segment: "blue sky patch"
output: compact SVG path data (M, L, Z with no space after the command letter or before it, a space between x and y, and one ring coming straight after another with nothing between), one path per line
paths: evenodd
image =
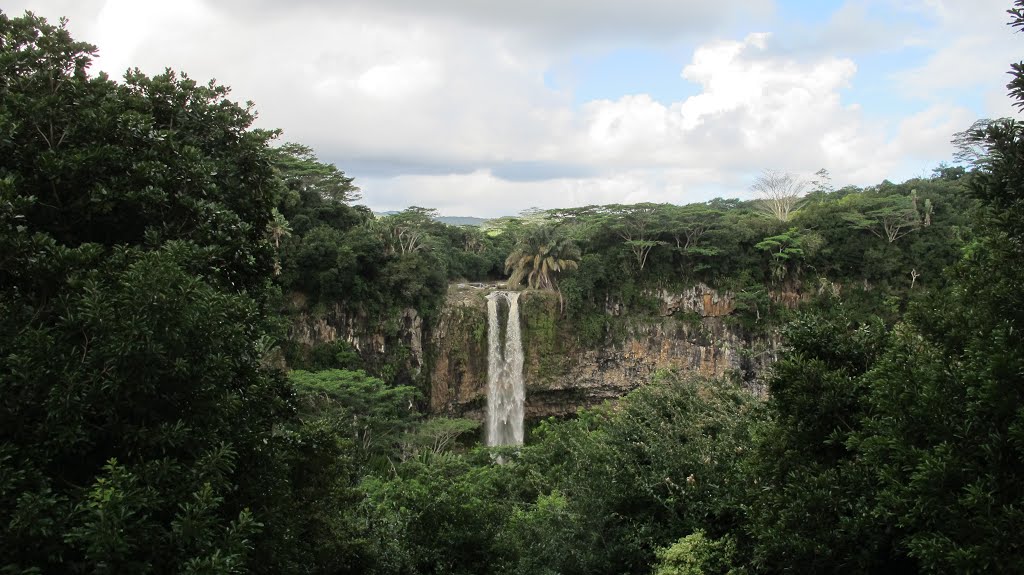
M629 94L647 94L663 104L669 104L699 93L701 87L684 79L680 74L692 57L693 48L664 48L625 47L598 54L578 56L565 64L548 71L545 76L546 83L554 89L571 93L575 104L580 105L590 101L603 99L614 100Z

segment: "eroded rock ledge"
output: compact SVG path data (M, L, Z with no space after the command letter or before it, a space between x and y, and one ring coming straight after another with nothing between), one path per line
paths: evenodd
M605 311L622 325L620 334L609 334L603 345L585 346L571 320L559 318L557 297L551 293L527 291L521 297L526 389L526 417L530 419L571 414L578 409L623 395L649 381L655 371L663 369L697 372L711 376L735 375L757 387L757 376L773 359L779 343L773 339L751 339L730 316L737 306L731 293L719 293L702 283L680 293L664 291L652 293L660 302L658 316L632 316L623 313L621 305L608 303ZM483 419L486 405L487 340L486 301L487 288L453 286L428 346L433 363L428 375L431 413Z

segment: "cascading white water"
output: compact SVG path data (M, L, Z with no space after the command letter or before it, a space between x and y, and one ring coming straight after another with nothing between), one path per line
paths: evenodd
M523 354L520 329L519 306L519 292L497 291L488 295L488 391L487 414L487 442L488 446L509 445L522 445L524 436L523 426L525 395L523 376ZM501 341L501 328L498 311L499 298L508 302L508 314L505 329L504 347Z

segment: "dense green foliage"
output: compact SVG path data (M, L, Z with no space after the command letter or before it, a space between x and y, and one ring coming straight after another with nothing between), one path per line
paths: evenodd
M152 572L240 572L254 544L277 545L275 529L262 530L252 509L291 503L259 500L240 478L276 466L265 449L272 425L287 413L287 390L278 379L260 370L254 342L265 326L266 280L272 253L264 237L275 186L265 149L270 134L249 129L251 113L226 99L227 89L170 73L151 78L132 72L121 83L85 74L93 47L73 41L65 31L30 16L12 19L0 13L0 254L0 350L0 422L2 426L0 554L5 572Z
M823 183L803 200L787 222L764 217L757 201L718 200L684 206L645 204L629 206L594 206L554 211L550 217L580 244L584 255L578 272L561 283L572 315L582 318L602 311L609 298L621 300L629 309L642 309L645 295L658 288L679 289L701 282L734 292L744 304L739 311L752 325L772 315L785 317L782 294L790 293L801 299L826 292L842 291L850 301L863 301L865 310L876 310L887 297L905 294L912 288L943 286L943 269L955 261L961 248L970 238L970 215L975 203L966 193L970 177L946 177L938 170L934 178L910 180L899 185L886 182L873 188L830 190Z
M485 229L447 226L421 207L377 218L360 205L353 180L298 143L271 147L275 133L251 129L252 111L228 100L228 89L169 71L153 78L132 71L120 82L86 72L94 49L35 16L0 15L0 573L639 573L976 573L1024 571L1024 223L1024 126L1012 120L981 121L957 139L975 155L969 168L941 166L932 178L833 191L825 177L781 218L765 217L761 203L721 199L694 205L591 206L504 218ZM732 320L759 330L785 326L786 347L768 378L767 400L734 383L666 373L619 401L537 425L523 448L474 448L475 422L419 415L420 389L342 342L286 354L295 370L286 375L268 366L291 313L321 313L332 305L396 334L395 314L410 307L432 322L450 280L498 279L508 263L516 275L564 294L566 318L596 341L606 338L612 300L634 315L650 308L651 292L705 282L733 292L739 305ZM1024 108L1024 63L1012 69L1011 93ZM1024 0L1011 11L1015 28L1024 27Z
M617 406L607 405L564 423L547 422L534 432L534 443L520 450L505 452L503 466L482 451L420 459L401 465L391 479L374 478L364 484L386 554L397 562L382 565L382 572L450 573L545 573L646 572L658 547L672 543L681 534L701 527L721 535L740 524L740 505L748 488L738 469L747 456L754 426L764 418L758 402L742 389L664 374L659 380L633 394Z
M450 226L436 221L436 211L415 207L376 219L365 206L352 206L345 203L355 195L351 180L331 173L332 179L342 181L345 192L328 192L324 189L337 184L312 185L308 182L321 176L302 176L298 165L325 166L315 160L296 157L296 144L275 149L275 166L288 188L278 208L289 225L289 232L280 239L281 274L277 281L286 292L301 292L314 303L329 303L351 308L357 307L377 317L402 308L413 307L428 317L436 312L450 280L458 279L474 281L499 277L508 248L507 241L499 241L478 228Z
M308 148L293 143L272 149L272 162L286 189L275 208L279 218L269 229L277 248L275 284L281 291L276 305L288 320L300 314L324 315L329 313L353 319L356 329L385 338L391 351L400 346L398 316L410 308L429 324L437 317L450 281L477 281L499 278L513 237L488 235L478 227L450 226L436 220L436 211L417 207L377 218L367 207L347 203L358 197L357 187L335 167L317 161ZM307 368L368 366L398 382L406 383L411 380L403 355L357 357L355 361L323 362L324 355L335 355L326 350L302 348L289 341L286 332L278 330L277 337L289 366Z

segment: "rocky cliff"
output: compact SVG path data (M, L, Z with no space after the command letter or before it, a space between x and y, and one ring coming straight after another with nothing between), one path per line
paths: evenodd
M306 353L317 347L342 342L346 343L376 372L385 364L399 364L402 379L411 382L420 379L425 357L423 344L425 331L424 321L415 309L409 308L396 311L392 317L384 318L368 317L366 313L349 311L337 305L321 305L311 309L305 303L301 294L292 294L288 314L291 319L288 335L289 342Z
M582 326L562 316L557 296L551 292L527 291L521 295L521 319L526 389L525 417L529 420L570 414L581 408L623 395L649 381L656 370L696 371L709 376L735 376L758 390L758 376L772 360L779 343L776 338L752 338L732 316L736 306L734 295L700 284L682 292L657 291L649 294L656 305L642 314L630 312L617 302L606 302L599 342L582 336ZM459 284L451 286L444 306L433 326L427 326L414 308L401 310L383 321L333 306L307 309L300 300L292 302L290 341L304 350L342 341L350 345L375 372L387 365L403 383L418 382L423 388L432 414L483 419L486 407L488 353L486 295L499 286Z
M732 295L698 285L681 293L660 292L651 294L660 305L656 313L626 314L620 305L610 302L606 307L609 329L600 345L585 344L572 320L560 319L558 297L548 292L526 291L521 297L521 316L525 361L526 419L565 414L622 395L649 381L657 369L696 371L711 376L733 375L756 385L756 376L773 358L778 342L771 339L752 339L729 318L736 306ZM487 333L486 300L489 286L452 286L439 321L432 331L427 348L431 367L428 372L430 412L482 419L486 408Z

